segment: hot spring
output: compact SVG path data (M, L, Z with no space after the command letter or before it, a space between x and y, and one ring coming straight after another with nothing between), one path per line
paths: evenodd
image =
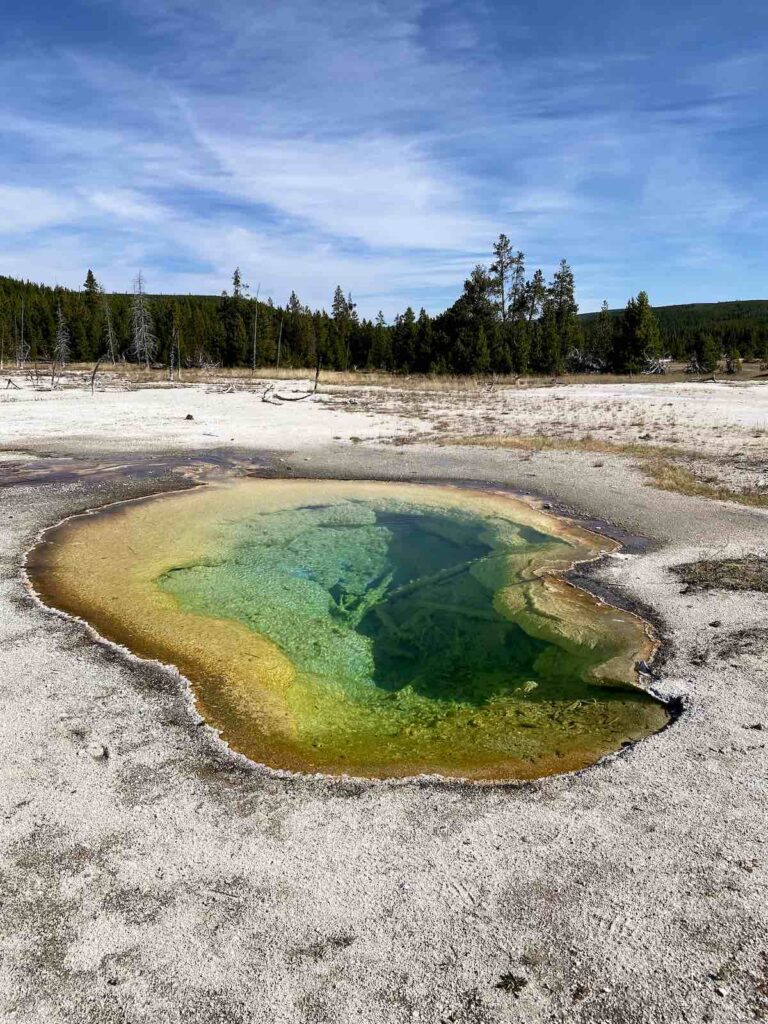
M455 487L362 482L260 480L248 479L156 496L71 519L49 531L27 559L31 581L44 602L87 621L105 637L144 657L176 665L190 681L200 712L232 748L271 768L379 778L435 774L479 780L526 779L580 768L665 726L669 717L663 704L635 685L634 662L651 656L654 644L646 623L571 586L559 573L574 564L614 549L617 544L503 494Z

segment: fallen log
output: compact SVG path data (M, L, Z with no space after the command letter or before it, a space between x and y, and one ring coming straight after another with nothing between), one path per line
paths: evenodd
M296 396L291 396L278 393L274 390L274 386L268 386L262 394L261 400L267 404L280 405L285 402L295 402L305 400L313 395L313 391L304 392Z
M307 398L312 396L313 392L309 392L303 393L295 397L292 397L277 393L275 395L276 398L283 402L294 402L301 401Z

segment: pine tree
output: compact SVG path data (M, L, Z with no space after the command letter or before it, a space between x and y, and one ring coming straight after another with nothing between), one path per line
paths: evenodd
M696 372L702 372L711 373L717 368L720 358L720 350L715 342L712 333L700 332L693 347L693 358L691 361L691 369L695 367Z
M473 374L481 374L488 373L490 369L490 354L485 329L481 322L478 326L472 353L470 361L469 372Z
M541 322L541 329L539 359L539 368L542 372L554 375L558 375L562 370L563 360L563 353L561 347L561 337L557 319L556 305L552 302L546 302Z
M523 252L518 251L513 261L510 289L510 305L511 317L516 323L525 317L525 301L526 291L525 268L525 258Z
M413 372L416 358L417 332L416 317L413 309L409 306L404 313L398 316L395 321L392 343L395 368L406 373Z
M563 258L548 289L548 298L554 311L559 339L559 350L562 356L580 348L580 329L577 317L578 311L578 305L575 300L575 285L574 274L567 261Z
M283 343L286 354L285 362L300 366L310 366L315 364L315 358L314 334L311 316L302 304L294 291L292 291L287 305Z
M245 312L244 291L248 288L243 283L239 267L235 267L232 278L232 291L231 296L225 289L222 293L218 311L222 345L222 357L225 365L235 366L240 365L245 361L248 348L248 341L243 318Z
M636 373L642 371L650 358L658 357L660 350L660 338L658 325L646 292L641 291L636 298L631 298L628 302L619 327L613 339L612 367L616 373Z
M241 272L239 267L236 267L233 273L233 290L232 295L233 299L237 300L241 298L243 293L243 288Z
M494 289L499 297L499 308L502 321L506 321L508 312L508 291L507 284L510 272L513 266L514 259L510 242L507 236L501 233L493 246L494 261L489 269L494 279Z
M348 369L352 328L353 328L353 313L356 317L354 302L353 304L350 296L347 300L340 286L336 286L332 303L333 335L335 352L334 365L343 367L345 371Z
M392 351L391 334L387 326L383 312L379 311L376 317L371 345L368 356L368 366L375 369L388 370L392 369Z
M541 314L547 291L543 273L541 269L537 269L534 273L533 278L526 283L525 289L524 300L525 318L529 323L537 319Z
M359 323L357 311L357 307L352 298L352 294L348 293L346 301L346 307L349 326L346 342L344 370L348 372L350 361L350 355L354 352L356 339L358 333Z
M86 297L86 301L93 307L97 307L99 302L100 290L98 283L91 269L88 269L83 288Z
M739 351L735 346L731 346L726 353L725 364L726 373L732 375L740 372L742 366L741 361L741 356Z
M512 367L517 374L523 375L528 373L530 369L534 333L536 325L526 320L516 323L510 352Z
M660 356L661 347L658 323L651 307L648 295L644 290L637 295L637 315L638 319L637 326L638 339L643 348L646 359Z
M423 307L420 311L416 326L415 350L414 355L414 370L419 373L424 373L430 370L432 358L432 324L431 319Z
M615 322L609 311L608 301L604 300L596 321L591 343L592 353L593 358L600 364L604 364L610 357L615 326Z

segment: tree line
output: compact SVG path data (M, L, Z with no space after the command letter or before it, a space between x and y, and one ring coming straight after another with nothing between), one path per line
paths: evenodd
M50 287L0 276L0 364L47 360L55 366L71 361L119 360L174 369L204 366L366 369L405 373L502 374L558 374L562 372L639 372L659 364L663 356L686 359L696 368L711 369L721 359L768 358L768 308L732 311L719 319L689 313L710 307L670 307L657 316L645 291L630 299L624 311L610 310L606 303L598 314L579 315L573 270L563 259L548 281L540 268L528 273L524 256L502 233L494 244L491 263L473 268L457 301L436 317L409 307L389 324L381 312L373 319L359 316L353 297L337 286L328 311L309 309L293 291L284 306L251 295L237 268L229 288L217 296L152 295L140 272L130 292L107 294L90 269L80 290ZM690 311L685 319L670 312L677 308Z

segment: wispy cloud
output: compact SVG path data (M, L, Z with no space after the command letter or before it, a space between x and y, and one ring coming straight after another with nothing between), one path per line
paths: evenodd
M78 203L70 198L62 197L54 190L40 187L27 187L19 185L0 185L0 231L7 235L13 235L68 223L76 219L82 210Z
M536 262L551 268L563 254L572 259L585 305L620 301L644 286L661 302L759 294L763 284L747 249L765 242L765 150L758 99L766 83L767 54L733 35L728 15L697 21L696 46L691 45L693 0L668 11L664 36L617 13L607 25L588 6L578 15L483 0L460 4L443 0L337 0L324 6L305 0L251 5L242 0L131 0L131 4L78 0L65 13L53 7L43 31L40 11L19 22L0 50L2 181L0 188L0 270L77 284L89 263L114 288L125 287L140 264L157 290L220 291L236 263L280 300L294 287L312 305L325 304L336 282L360 295L363 311L392 313L410 303L438 310L453 298L466 274L502 229ZM721 252L722 266L703 274L700 253ZM755 8L753 40L768 14Z

